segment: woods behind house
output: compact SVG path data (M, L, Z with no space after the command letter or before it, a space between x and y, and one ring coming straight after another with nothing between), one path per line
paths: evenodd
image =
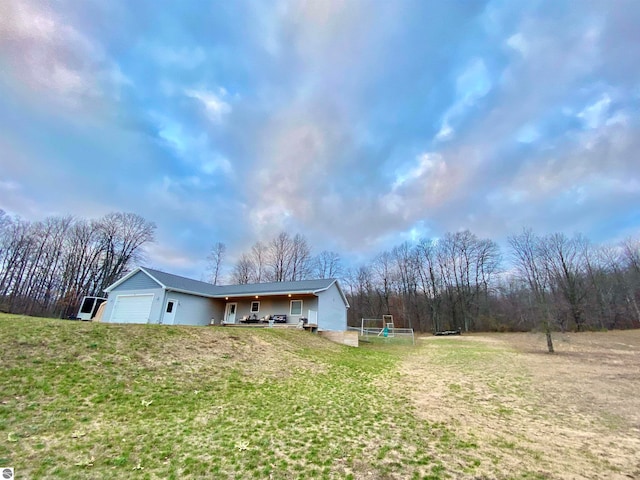
M448 330L476 331L583 330L625 328L640 328L640 240L631 238L615 245L595 245L582 235L568 236L562 233L539 235L528 229L508 238L507 245L501 248L493 239L481 238L467 230L413 243L405 242L379 254L364 265L346 267L339 253L324 250L316 254L304 235L283 232L273 238L257 242L246 252L242 253L225 278L226 246L218 241L208 257L210 282L236 284L299 280L310 278L339 278L351 306L348 315L350 325L359 326L361 318L381 318L385 314L393 314L396 325L426 332ZM154 240L155 225L134 213L111 213L95 220L66 217L51 217L39 222L28 222L0 211L0 311L63 317L75 314L80 298L85 295L104 295L102 290L141 262L145 246Z
M509 238L507 248L502 248L493 240L480 238L468 230L444 235L437 239L423 239L416 243L405 242L379 254L370 262L355 268L345 268L338 252L323 251L314 256L305 238L299 234L292 236L284 232L270 240L256 242L249 251L242 254L231 275L231 283L246 283L339 277L351 306L348 313L350 326L359 326L361 318L381 318L385 314L393 314L396 325L426 332L448 330L477 331L584 330L640 327L640 241L631 239L612 246L595 246L582 235L569 237L562 233L540 236L527 229Z
M104 289L127 272L139 261L143 246L154 239L155 225L133 213L110 213L97 220L88 220L71 217L50 217L42 221L32 222L9 216L0 210L0 310L7 312L64 317L77 313L79 300L85 295L103 296Z

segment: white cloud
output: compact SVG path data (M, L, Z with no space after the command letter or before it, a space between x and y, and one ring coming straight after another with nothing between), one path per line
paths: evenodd
M598 100L584 108L582 111L577 114L577 117L581 119L587 128L594 129L599 127L605 123L607 119L607 117L611 103L611 99L608 94L604 93Z
M214 175L221 173L229 177L233 177L235 173L231 161L222 154L216 151L209 145L209 141L206 133L202 132L194 135L187 131L186 127L170 118L160 114L154 113L150 116L158 126L158 134L171 148L183 163L207 175Z
M208 116L213 123L220 123L225 115L231 112L231 105L223 99L228 95L224 88L219 88L217 93L205 90L189 89L185 91L185 94L190 97L200 101L206 109Z
M85 106L92 109L92 102L109 95L118 98L121 86L129 82L118 66L108 59L100 43L84 34L63 15L46 4L29 0L18 2L0 2L0 54L4 54L7 60L8 72L14 76L16 85L21 88L40 92L46 102L58 104L73 111Z
M444 141L452 138L454 134L454 130L452 128L448 123L448 119L445 119L440 129L436 135L436 140L440 141Z
M460 75L456 78L456 101L447 109L442 118L440 131L436 134L435 140L443 141L452 139L455 133L451 123L459 121L476 102L487 94L492 89L492 82L488 71L484 62L481 58L473 58L466 66Z
M417 180L427 180L436 181L440 177L447 175L447 165L442 155L435 153L424 153L417 157L417 163L404 172L396 173L396 178L392 186L393 191L397 190L406 185L414 182Z
M165 239L162 244L158 242L152 243L145 246L145 252L146 260L150 265L164 268L169 267L173 271L180 269L186 270L194 267L198 262L186 255L183 251L167 245L170 239Z
M210 158L202 160L201 167L201 171L208 175L213 175L219 171L229 176L233 175L234 173L233 167L230 161L225 157L221 155L214 154Z
M21 185L18 183L14 181L10 180L0 180L0 190L11 191L16 191L20 189Z
M490 91L492 84L489 73L484 62L481 58L474 58L469 63L463 72L458 77L456 81L457 95L467 105L473 104L476 100L483 97Z
M521 33L517 33L508 38L506 42L508 46L520 53L524 57L528 56L529 48L529 44Z

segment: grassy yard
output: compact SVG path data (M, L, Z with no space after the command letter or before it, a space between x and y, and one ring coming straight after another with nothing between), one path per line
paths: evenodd
M574 358L533 353L515 340L526 337L493 336L418 341L416 346L369 345L356 349L334 344L308 333L294 330L136 325L111 325L0 315L0 466L14 466L18 478L147 478L151 479L240 478L304 479L573 478L632 478L640 473L640 447L626 436L640 425L621 408L604 413L591 405L585 414L570 388L561 399L542 387L548 381L535 362L572 362ZM554 430L574 413L579 416L576 429L593 435L584 438L591 446L571 445L592 456L578 464L580 470L547 451L545 433L554 433L571 440L572 432ZM626 451L616 460L601 458L598 439L602 435ZM624 398L631 390L623 390L619 400L632 409L638 401ZM625 378L630 389L639 387L638 373ZM640 339L626 347L638 357ZM526 429L529 419L538 429L539 438Z
M21 478L106 478L110 475L141 478L361 478L371 472L374 478L396 477L437 478L444 470L436 455L440 444L451 445L450 433L443 425L433 426L415 415L407 397L380 386L398 381L398 355L380 350L354 349L337 345L310 334L294 330L202 328L132 325L124 326L4 316L0 318L0 340L2 355L0 422L0 465L15 467Z

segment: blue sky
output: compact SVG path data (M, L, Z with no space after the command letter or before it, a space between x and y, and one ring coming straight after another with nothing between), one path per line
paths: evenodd
M298 1L58 1L0 1L0 209L32 220L65 213L90 218L114 211L133 211L158 224L157 241L148 251L148 264L170 271L200 277L209 247L218 240L227 244L229 262L255 242L285 231L304 234L316 250L336 250L349 262L359 262L400 242L465 229L500 242L527 226L538 232L583 233L595 242L612 242L640 232L640 2L634 1Z

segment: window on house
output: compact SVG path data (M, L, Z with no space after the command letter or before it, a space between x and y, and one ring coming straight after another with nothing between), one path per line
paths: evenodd
M169 301L167 305L166 313L172 313L174 305L174 303L173 301Z
M301 315L302 313L303 301L301 300L292 300L290 306L290 315Z
M260 302L258 301L253 301L251 304L251 313L258 313L260 309Z

